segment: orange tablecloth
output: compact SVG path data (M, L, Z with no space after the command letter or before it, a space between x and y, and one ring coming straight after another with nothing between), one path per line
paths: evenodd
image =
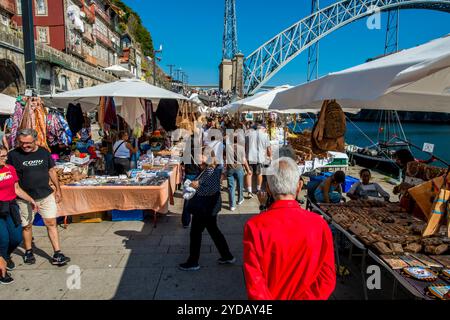
M169 179L160 186L61 186L63 199L58 205L58 216L65 216L114 210L153 210L160 213L168 213L169 202L173 205L173 196L177 186L181 180L181 166L177 165L172 171Z
M63 199L58 205L58 215L63 216L74 215L95 212L99 212L113 210L135 210L139 209L144 210L153 210L157 212L164 213L168 213L169 197L169 182L167 181L160 186L97 186L93 187L81 186L61 186Z

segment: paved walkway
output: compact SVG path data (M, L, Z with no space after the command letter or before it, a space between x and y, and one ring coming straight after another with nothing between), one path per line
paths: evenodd
M106 221L96 224L70 224L67 229L60 228L62 251L72 259L69 266L59 268L51 265L49 259L52 252L44 227L34 227L37 264L30 266L23 264L21 256L23 249L18 250L18 254L12 256L18 268L11 273L16 281L10 285L0 285L0 300L11 299L173 299L179 300L202 299L224 299L235 300L246 299L245 283L242 268L242 236L244 223L253 215L257 213L258 204L256 199L248 200L233 213L228 210L227 195L223 194L224 208L219 217L219 224L237 261L235 265L222 266L217 264L218 253L208 234L204 232L200 262L202 269L196 272L185 272L177 270L177 265L187 259L189 243L189 229L182 228L180 220L182 205L181 193L177 193L169 214L159 216L157 228L153 228L150 217L144 222L116 222ZM351 261L343 261L355 270L345 281L339 280L332 299L362 299L362 285L355 258ZM72 266L78 266L81 270L81 289L68 289L67 283L73 271ZM389 278L383 279L383 290L369 293L371 298L389 298L391 282Z

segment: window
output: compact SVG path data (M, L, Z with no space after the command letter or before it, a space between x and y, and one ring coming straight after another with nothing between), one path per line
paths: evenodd
M10 20L8 15L4 13L0 13L0 20L1 24L5 25L5 26L9 27L10 23Z
M67 91L68 89L68 80L67 76L63 75L61 75L60 80L60 87L63 91Z
M51 94L51 80L47 79L40 78L40 94Z
M21 8L22 3L20 2L23 0L16 0L17 14L18 15L22 15L22 6Z
M44 16L48 15L47 6L47 0L35 0L35 5L36 15L39 15Z
M48 27L37 27L38 39L39 42L42 43L48 44L50 42L49 35L49 31Z
M84 87L84 82L83 78L80 77L78 83L78 85L79 89L85 88Z

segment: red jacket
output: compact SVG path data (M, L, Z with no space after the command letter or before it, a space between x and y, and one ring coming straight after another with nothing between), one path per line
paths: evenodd
M276 201L269 210L254 217L246 223L244 231L244 269L248 298L252 300L327 300L335 288L336 278L333 241L331 232L325 220L318 215L302 209L295 200Z

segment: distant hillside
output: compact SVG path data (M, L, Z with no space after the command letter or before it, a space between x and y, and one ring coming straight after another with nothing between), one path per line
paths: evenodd
M450 113L445 113L423 112L410 112L398 111L400 121L405 122L425 122L446 123L450 123ZM355 115L349 115L350 119L358 121L380 121L380 111L376 110L370 110L362 109L361 112Z
M149 31L145 28L139 15L139 14L134 11L120 0L111 0L111 2L122 10L126 14L122 17L121 28L123 32L128 31L135 40L140 43L142 49L145 56L153 57L153 43L151 35Z

